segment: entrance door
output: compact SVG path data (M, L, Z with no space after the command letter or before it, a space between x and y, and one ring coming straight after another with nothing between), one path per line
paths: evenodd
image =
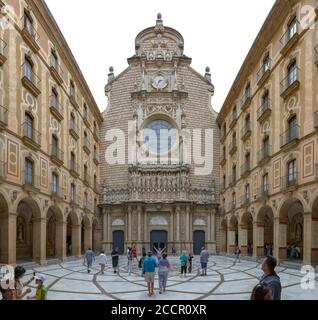
M201 251L201 249L205 244L205 232L203 231L196 231L194 232L193 241L193 253L196 255L200 255Z
M166 231L152 231L151 234L150 238L151 240L151 248L150 248L155 254L156 252L154 248L154 247L158 249L166 249L165 252L168 252L167 248L168 242L168 236Z
M119 255L120 254L124 254L124 232L122 231L114 231L113 234L113 249L118 248Z

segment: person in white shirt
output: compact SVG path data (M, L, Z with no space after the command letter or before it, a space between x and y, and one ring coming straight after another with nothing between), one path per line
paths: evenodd
M107 258L103 250L99 255L97 259L98 259L98 262L101 267L101 274L104 274L105 269L107 262Z

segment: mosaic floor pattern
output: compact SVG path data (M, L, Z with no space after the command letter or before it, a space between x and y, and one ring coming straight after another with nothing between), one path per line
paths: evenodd
M120 273L115 275L109 265L104 275L99 274L99 265L94 263L92 273L88 274L82 260L71 261L46 267L37 267L28 270L24 280L28 280L33 271L46 275L46 285L49 289L48 300L146 300L150 299L147 294L147 286L138 269L136 261L133 266L133 272L130 276L127 271L127 262L126 257L120 257ZM158 279L156 275L155 287L156 291L151 300L249 300L252 288L257 284L262 272L260 264L252 261L243 261L234 265L234 259L229 257L213 256L210 260L208 267L208 277L201 277L199 271L199 258L195 257L193 265L193 272L182 279L179 274L179 258L169 258L173 269L170 271L166 293L160 295L158 291ZM283 289L282 300L318 300L318 274L315 281L315 290L303 290L300 285L303 274L297 270L278 267L277 271L281 278Z

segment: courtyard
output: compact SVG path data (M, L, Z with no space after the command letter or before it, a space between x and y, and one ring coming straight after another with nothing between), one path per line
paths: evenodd
M28 268L24 281L28 280L34 272L42 274L46 277L46 285L49 289L48 300L148 300L146 283L141 276L136 261L134 265L134 271L130 276L127 271L127 257L120 257L120 274L114 274L109 259L107 270L103 276L99 272L99 265L95 263L92 271L89 275L82 259L41 267ZM193 272L182 279L179 274L179 257L169 257L173 269L169 273L168 285L166 293L160 295L158 289L158 281L156 275L155 294L150 300L249 300L252 289L258 282L258 278L262 275L261 264L257 262L243 260L235 265L233 257L211 256L208 268L208 273L207 277L201 277L199 271L199 257L195 257L193 265ZM303 290L300 286L301 280L304 276L300 270L282 267L276 267L281 280L283 288L282 295L282 300L318 300L318 277L316 273L315 290ZM34 283L30 286L34 290Z

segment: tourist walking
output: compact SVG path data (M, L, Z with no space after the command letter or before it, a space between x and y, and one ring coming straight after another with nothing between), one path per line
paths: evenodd
M85 260L87 264L87 272L90 273L92 268L93 261L95 261L95 258L94 253L91 248L87 248L89 249L85 252L84 258L84 262L83 262L85 266Z
M194 257L192 254L193 253L190 253L188 259L188 273L191 274L192 272L192 265Z
M99 264L101 267L101 274L105 274L104 273L106 266L107 262L107 258L104 252L105 251L102 251L97 258L97 260Z
M241 260L240 259L241 251L239 246L237 246L234 253L235 253L235 259L234 264L238 263L237 262L237 259L240 264Z
M206 276L207 274L207 267L209 258L209 254L208 249L207 251L204 245L201 249L200 257L201 271L201 276Z
M42 275L36 275L34 278L37 286L36 290L36 294L33 296L28 296L27 299L30 300L47 300L47 290L44 285L45 277Z
M168 259L167 260L167 255L168 254L164 253L158 263L158 269L159 287L159 294L161 294L166 291L166 287L167 283L168 275L170 268L170 263Z
M111 254L112 258L112 265L113 267L114 273L115 275L118 271L119 272L118 264L119 262L119 253L118 248L114 248Z
M272 291L270 286L266 284L259 284L254 287L254 288L251 295L251 300L273 300Z
M34 279L34 277L31 278L28 282L24 283L23 283L21 279L24 277L26 271L24 267L20 266L16 266L14 271L15 277L15 299L17 300L21 300L28 294L32 292L33 291L29 288L28 287L24 293L23 291L24 287L30 284Z
M183 251L180 257L181 274L180 276L182 277L184 275L185 278L187 273L187 268L188 256L186 252L187 251Z
M280 278L275 271L275 269L277 265L277 261L274 257L270 256L267 256L264 260L262 264L262 269L264 273L260 280L260 284L263 285L265 284L270 286L272 292L273 300L281 300L281 292L282 290Z
M177 251L175 245L173 245L172 248L172 256L175 257L177 253Z
M127 266L128 271L128 275L131 275L132 271L132 269L133 255L132 248L130 247L128 247L127 254L127 259L128 265L127 263L128 268Z
M153 295L154 293L154 286L155 270L158 264L157 265L157 260L153 257L152 252L148 252L148 257L145 258L143 265L143 269L145 273L145 281L147 282L148 290L148 295L149 297Z

